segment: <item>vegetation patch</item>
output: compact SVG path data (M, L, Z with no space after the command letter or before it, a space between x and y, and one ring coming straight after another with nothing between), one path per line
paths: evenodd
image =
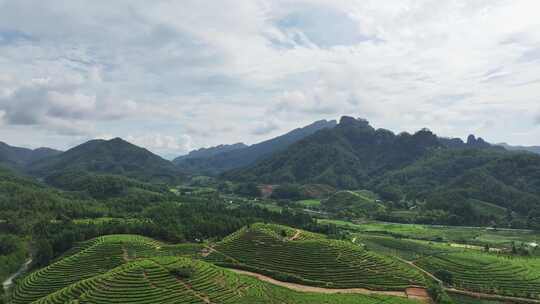
M421 273L408 265L393 258L376 254L348 242L326 239L321 236L300 231L300 235L307 234L293 241L288 238L293 232L285 232L285 237L278 232L283 228L273 225L258 224L242 229L225 239L214 247L215 251L206 258L219 265L242 268L255 272L259 271L271 276L285 280L292 278L294 282L302 281L304 284L330 288L353 288L358 287L376 290L402 290L411 286L424 286L424 279Z

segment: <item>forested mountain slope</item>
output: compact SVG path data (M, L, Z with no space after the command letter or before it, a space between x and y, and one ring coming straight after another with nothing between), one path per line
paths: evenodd
M13 168L21 168L33 162L52 156L57 155L61 153L61 151L56 150L48 148L39 148L34 150L25 148L11 146L3 142L0 142L0 164Z
M475 213L471 209L474 200L482 201L501 206L527 217L531 227L539 216L537 211L540 207L540 156L526 153L516 153L480 150L446 150L438 151L419 161L409 165L401 169L389 172L382 176L373 179L369 186L387 199L398 200L403 198L427 201L427 208L433 209L452 210L463 217L474 217ZM474 218L469 218L468 222L474 221Z
M320 130L326 129L330 129L336 126L336 121L321 120L302 128L297 129L278 137L256 144L250 146L212 155L191 158L179 157L173 161L178 167L187 172L203 174L217 174L225 171L250 165L259 160L263 159L287 148L291 145L306 137L311 135Z
M116 174L147 181L174 181L181 177L180 170L170 162L158 156L143 148L134 145L119 138L108 140L92 140L71 149L61 154L33 163L29 169L29 173L42 177L46 177L53 174L74 171L85 171L103 174Z
M369 189L379 194L383 200L395 202L407 201L409 206L421 203L421 211L432 210L442 212L429 215L433 223L464 224L488 224L496 220L489 215L481 216L473 204L496 205L507 209L506 222L515 222L516 227L540 227L540 190L540 156L531 153L506 151L471 135L466 142L456 139L441 139L425 128L413 134L403 133L398 135L386 130L372 128L367 121L344 117L336 128L317 132L283 151L250 167L231 171L224 174L226 178L242 181L254 181L271 184L281 184L294 183L299 184L314 183L327 184L342 189ZM408 204L398 204L404 208Z
M322 130L302 140L283 151L246 169L241 169L227 173L226 177L239 180L257 180L264 183L320 183L345 188L354 189L367 184L372 177L413 162L425 155L431 150L443 147L436 136L428 130L422 130L414 134L403 133L396 135L390 131L382 129L373 129L366 120L359 120L349 117L343 117L335 128Z
M537 154L540 154L540 146L513 146L505 143L501 143L497 145L503 147L506 149L512 151L525 151Z
M210 158L219 154L247 148L248 146L243 143L230 144L230 145L226 144L213 147L206 148L202 148L192 151L187 154L178 157L173 160L174 163L180 163L185 160L190 159L203 159Z

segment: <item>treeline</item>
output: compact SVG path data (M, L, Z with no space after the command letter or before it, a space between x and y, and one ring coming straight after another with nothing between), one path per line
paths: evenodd
M36 261L40 265L47 265L50 260L66 251L76 243L102 235L113 234L135 234L144 235L171 243L188 242L196 242L211 238L221 238L233 232L246 225L258 222L268 222L279 223L309 229L317 225L312 218L304 214L291 211L286 209L282 212L272 212L264 208L253 206L232 209L219 202L209 202L198 204L180 204L176 202L163 202L147 208L139 215L140 219L118 219L99 221L100 220L86 222L66 221L61 222L41 221L35 224L32 231Z
M22 239L15 235L9 234L0 234L0 282L3 282L8 276L17 271L26 258L27 252L26 248ZM1 293L0 296L1 299Z
M100 199L126 195L130 189L137 188L137 189L160 193L166 193L168 188L164 185L146 183L119 175L107 174L98 174L82 171L67 171L65 172L55 173L46 177L46 183L53 186L64 190L84 192L93 198Z
M217 193L200 195L175 195L162 186L142 183L116 176L102 176L91 174L57 176L55 180L56 184L72 191L61 191L29 179L15 175L5 170L0 170L0 231L30 238L36 264L45 265L80 241L107 234L139 234L170 242L194 242L206 239L223 237L248 224L258 222L274 222L308 229L317 225L310 216L287 209L280 212L273 212L257 206L244 206L240 208L234 208L224 203ZM113 181L113 186L107 186L107 181ZM85 221L79 219L97 219Z

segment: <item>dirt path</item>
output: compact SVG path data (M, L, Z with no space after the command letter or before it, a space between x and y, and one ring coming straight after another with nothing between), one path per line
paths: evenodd
M301 230L297 229L296 230L295 235L293 235L290 239L289 237L289 241L293 241L299 238L301 234Z
M489 294L473 292L455 289L453 288L443 288L449 293L451 293L463 295L475 298L491 300L501 301L513 303L540 303L540 300L531 299L515 297L505 296L493 294Z
M217 252L213 247L209 246L205 246L202 250L201 252L201 256L203 257L207 257L213 252Z
M193 289L192 286L178 278L176 278L177 282L178 282L182 285L188 290L196 297L203 301L204 303L209 304L216 304L210 300L209 297Z
M444 285L442 281L438 278L429 272L420 267L415 264L413 263L415 262L408 261L397 256L395 256L395 258L411 266L420 271L434 280L440 284L442 284Z
M22 275L27 271L32 261L31 257L23 263L17 272L13 274L9 277L2 283L2 287L5 291L9 290L12 285L13 285L13 281L18 277Z
M382 295L415 299L427 303L431 301L424 289L418 288L411 288L406 291L379 291L362 288L333 289L309 286L293 283L279 281L267 276L261 274L229 268L232 271L236 273L254 277L262 281L266 282L292 290L300 292L306 292L330 294L339 294L337 293L347 294ZM425 291L423 293L419 290Z
M125 262L129 262L130 260L128 250L124 247L122 247L122 257Z

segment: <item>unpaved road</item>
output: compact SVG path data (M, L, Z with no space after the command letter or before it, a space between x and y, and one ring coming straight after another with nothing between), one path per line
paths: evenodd
M8 290L13 284L13 280L25 273L32 262L32 259L28 259L22 264L20 268L16 273L12 275L3 282L2 285L4 289L4 290Z
M290 238L289 241L293 241L299 238L301 234L301 230L297 229L296 230L295 235Z
M261 274L240 270L228 268L230 270L236 273L254 277L260 280L295 291L302 292L320 293L329 294L336 294L340 293L345 294L353 294L376 295L396 296L398 297L409 298L409 296L406 291L379 291L362 288L334 289L309 286L299 284L279 281L267 276ZM425 303L430 303L430 299L427 293L422 293L417 290L420 288L415 288L415 292L411 294L410 298L419 300Z

